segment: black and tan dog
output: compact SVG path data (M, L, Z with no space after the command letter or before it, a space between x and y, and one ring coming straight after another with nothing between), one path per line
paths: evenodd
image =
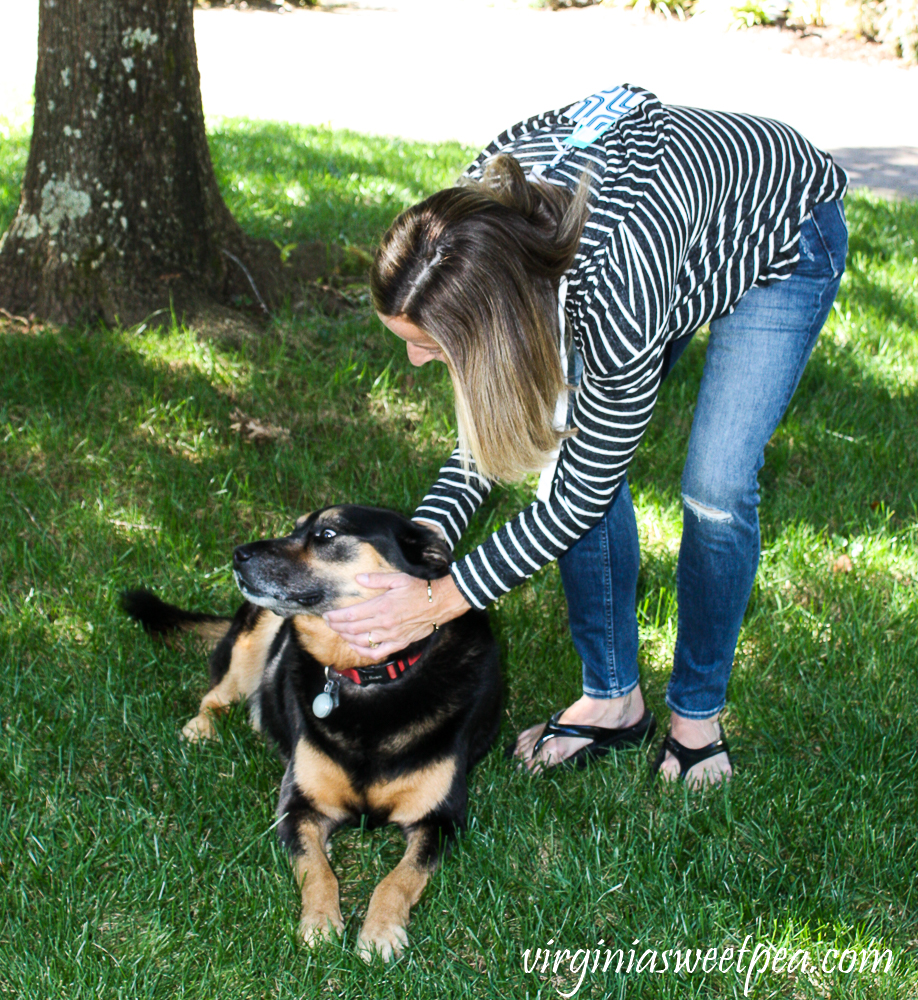
M375 888L357 946L366 959L378 950L386 960L398 955L407 941L405 926L431 872L466 818L468 772L490 748L499 724L500 686L498 652L484 612L470 611L381 665L362 660L323 621L321 614L376 595L354 582L357 573L399 571L427 580L446 576L451 556L435 532L390 511L342 504L304 516L290 536L239 546L233 560L236 581L246 600L232 620L182 611L141 590L124 594L123 608L153 634L188 630L218 643L210 658L211 687L182 735L192 741L215 736L213 717L237 700L248 699L251 722L275 742L287 763L278 805L280 836L290 850L302 895L301 933L308 944L343 928L337 881L326 856L327 839L336 828L367 816L368 825L398 824L407 840L407 851L397 867Z

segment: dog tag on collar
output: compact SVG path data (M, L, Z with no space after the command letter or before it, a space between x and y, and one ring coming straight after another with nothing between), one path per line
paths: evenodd
M327 680L323 692L316 696L312 704L312 711L317 718L325 718L339 705L339 682L329 678L329 669L327 666L325 671Z
M334 700L330 694L323 692L316 696L313 702L312 708L314 715L318 718L325 718L330 714L334 707Z

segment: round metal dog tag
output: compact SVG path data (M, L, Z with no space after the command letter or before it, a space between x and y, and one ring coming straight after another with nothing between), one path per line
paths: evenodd
M325 718L330 714L334 707L334 701L330 694L323 692L315 697L312 705L312 709L315 716L319 718Z

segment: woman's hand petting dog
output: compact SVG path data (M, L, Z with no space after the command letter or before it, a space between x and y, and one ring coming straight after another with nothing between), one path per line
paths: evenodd
M450 576L430 581L432 601L428 598L427 581L402 573L358 574L355 579L363 588L386 590L383 594L355 605L327 612L323 617L328 626L341 635L354 651L364 657L382 660L412 643L431 635L434 623L439 626L466 613L471 608Z

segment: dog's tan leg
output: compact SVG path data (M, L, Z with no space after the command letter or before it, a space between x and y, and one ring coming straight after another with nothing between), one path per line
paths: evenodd
M302 905L299 931L306 945L313 945L324 939L330 939L333 933L341 934L345 928L340 910L338 883L329 863L326 850L329 827L312 820L303 820L298 827L299 853L294 858L295 874L301 889Z
M214 724L214 718L227 711L233 701L240 699L241 695L232 696L233 692L226 690L222 682L205 695L200 704L198 715L191 719L182 729L180 735L181 739L191 743L207 740L216 739L217 734Z
M430 832L427 827L414 827L407 832L408 845L404 856L394 870L381 881L374 891L370 902L366 919L358 936L358 953L368 962L378 953L387 962L399 956L408 942L406 929L411 907L417 903L429 878L430 868L421 859L422 848Z
M253 628L237 636L232 649L229 667L219 682L207 692L201 701L198 714L183 727L180 737L189 742L217 738L213 718L227 711L231 704L249 697L254 693L261 681L271 644L284 621L281 617L265 609L259 616Z

